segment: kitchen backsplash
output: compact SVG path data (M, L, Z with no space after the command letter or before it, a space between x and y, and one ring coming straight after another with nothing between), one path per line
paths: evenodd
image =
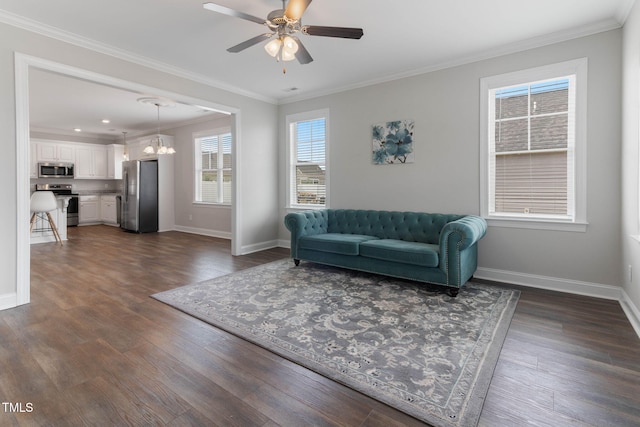
M30 182L31 192L35 191L36 184L44 184L48 183L55 184L71 184L73 193L84 194L117 193L122 193L122 180L86 180L70 179L40 178L38 179L31 179Z

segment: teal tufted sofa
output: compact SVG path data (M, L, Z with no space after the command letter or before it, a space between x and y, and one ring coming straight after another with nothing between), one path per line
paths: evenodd
M303 260L424 282L447 286L451 296L456 296L459 289L471 278L477 267L477 243L486 233L487 225L485 220L477 216L365 210L323 209L290 213L285 216L285 225L291 233L291 256L297 265Z

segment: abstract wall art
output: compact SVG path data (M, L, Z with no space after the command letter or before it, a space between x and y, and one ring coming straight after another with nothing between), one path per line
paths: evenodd
M414 120L397 120L373 125L372 140L372 157L373 163L377 165L392 164L405 164L414 162L413 140L414 124Z

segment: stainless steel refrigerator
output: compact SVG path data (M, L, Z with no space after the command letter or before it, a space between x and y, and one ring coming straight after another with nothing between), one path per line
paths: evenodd
M142 233L158 231L158 164L157 160L140 161L141 160L123 161L123 188L120 225L123 229L134 232Z

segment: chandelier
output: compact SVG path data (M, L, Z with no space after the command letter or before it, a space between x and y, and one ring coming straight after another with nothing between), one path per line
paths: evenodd
M147 154L156 154L160 155L167 154L175 154L175 149L171 146L166 146L160 134L160 108L161 104L159 102L154 104L157 108L157 134L153 137L151 139L148 144L143 151Z

